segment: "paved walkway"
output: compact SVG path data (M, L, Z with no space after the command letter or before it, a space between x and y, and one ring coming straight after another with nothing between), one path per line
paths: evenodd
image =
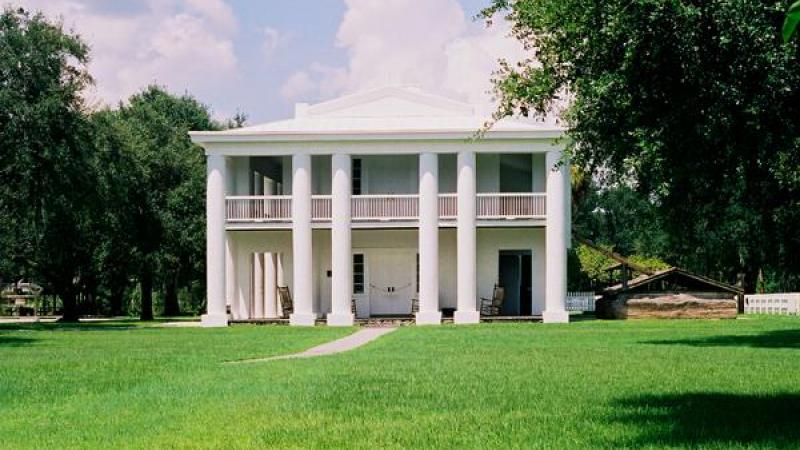
M302 352L294 354L274 356L272 357L233 361L229 361L229 363L249 363L288 359L307 358L335 354L352 350L368 343L384 335L396 330L398 327L383 327L381 328L363 328L356 332L343 338L313 347Z

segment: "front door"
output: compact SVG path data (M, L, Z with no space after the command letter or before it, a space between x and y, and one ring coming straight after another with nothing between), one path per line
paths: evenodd
M524 250L501 250L499 256L499 272L498 276L499 284L505 288L505 298L502 308L502 315L519 316L526 316L532 314L531 283L532 279L531 252Z
M375 316L407 315L411 313L411 303L416 291L415 280L415 250L399 249L377 249L370 252L369 261L370 315Z

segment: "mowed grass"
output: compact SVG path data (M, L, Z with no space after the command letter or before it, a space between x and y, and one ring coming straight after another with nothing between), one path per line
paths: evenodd
M485 324L477 326L406 327L352 352L328 357L228 365L224 361L294 352L351 333L353 329L238 326L225 329L155 328L128 323L63 326L52 325L0 326L0 448L401 448L485 447L504 448L795 448L800 447L800 317L746 317L733 321L578 322L567 325L515 324Z

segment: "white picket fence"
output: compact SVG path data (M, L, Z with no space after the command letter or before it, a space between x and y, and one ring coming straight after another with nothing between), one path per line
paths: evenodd
M595 305L596 297L594 292L568 292L566 302L566 311L574 311L595 312Z
M790 315L800 315L800 293L773 293L771 294L757 294L745 295L744 308L745 314L767 314Z

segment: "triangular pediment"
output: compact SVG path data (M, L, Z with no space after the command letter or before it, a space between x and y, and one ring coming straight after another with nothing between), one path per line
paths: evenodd
M372 118L389 117L429 117L470 116L474 114L474 110L471 105L455 101L448 98L426 93L412 87L385 87L346 96L309 106L305 110L305 116L310 117L368 117Z

